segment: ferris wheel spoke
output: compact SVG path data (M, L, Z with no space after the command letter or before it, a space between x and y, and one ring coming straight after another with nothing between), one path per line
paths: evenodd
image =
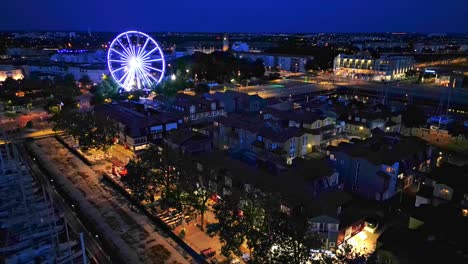
M113 48L111 50L122 56L124 59L128 59L130 58L126 55L118 51Z
M149 69L157 71L161 73L163 73L163 70L159 69L149 66L143 65L143 67Z
M128 60L115 60L111 59L107 61L113 62L126 63L128 63Z
M131 57L131 54L127 47L125 47L125 44L124 46L120 39L117 39L117 41L122 48L124 52L125 53L127 58Z
M129 48L129 50L131 51L131 55L133 56L137 56L136 55L133 48L134 48L134 46L131 42L129 37L127 33L125 34L128 42Z
M151 80L149 79L147 75L148 73L143 69L138 68L138 70L141 80L142 78L144 83L146 82L148 85L151 84Z
M127 76L129 76L127 75L131 72L130 71L126 71L124 75L117 81L120 83L121 83L123 79Z
M134 77L135 79L134 72L135 71L131 71L127 76L124 81L123 86L127 88L131 88L132 82L134 82Z
M148 79L149 82L151 82L148 77L153 78L151 79L156 80L149 72L144 69L141 69L141 71L144 75L146 79Z
M155 51L159 49L159 47L157 47L153 49L147 53L143 54L142 58L144 59L154 52Z
M137 89L142 89L150 87L158 83L162 80L164 73L164 55L159 45L152 38L145 34L139 32L130 31L122 33L115 38L108 50L108 63L109 71L114 79L118 82L120 86L126 90ZM158 64L162 62L162 67Z
M124 66L122 67L121 67L117 69L111 71L111 73L114 73L121 70L126 68L128 66Z
M158 59L156 59L144 60L143 63L152 62L162 61L164 59L160 58Z
M140 57L144 54L142 54L146 47L149 41L149 38L146 38L146 40L143 46L139 51L138 53L138 57Z

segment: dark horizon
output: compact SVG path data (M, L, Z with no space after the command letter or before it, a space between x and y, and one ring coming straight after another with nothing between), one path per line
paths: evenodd
M180 0L176 4L167 2L157 3L147 0L143 0L134 5L129 5L127 1L117 0L112 2L102 1L83 0L78 3L73 2L57 3L53 0L26 0L19 4L13 1L8 1L2 5L3 14L0 31L70 31L115 32L134 30L149 32L210 33L212 32L245 33L259 34L263 33L310 34L306 32L331 33L385 33L398 32L463 34L468 32L468 21L465 16L465 10L468 10L468 1L460 0L448 0L444 1L432 0L425 1L385 0L379 1L363 0L358 3L342 0L337 0L332 3L324 0L289 0L287 5L280 5L273 1L259 0L255 1L239 0L234 3L211 0L198 1Z

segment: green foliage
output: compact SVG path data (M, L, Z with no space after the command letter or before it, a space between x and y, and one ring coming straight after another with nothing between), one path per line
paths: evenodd
M73 78L73 75L67 75L62 78L58 76L54 81L47 79L41 80L33 75L29 79L15 80L9 77L2 83L0 91L0 99L5 102L9 102L10 105L26 105L31 104L32 101L39 98L54 98L54 103L50 103L46 108L47 109L53 104L57 104L63 101L73 101L73 98L81 94Z
M84 88L85 87L89 87L93 85L93 82L88 75L85 75L83 76L78 80Z
M205 83L199 83L195 88L195 92L196 94L200 94L209 93L210 89L210 87Z
M204 225L204 215L208 208L207 202L211 196L211 192L210 192L204 188L198 187L200 188L190 188L186 194L183 203L191 206L200 213L201 217L201 221L200 226L203 231Z
M73 98L81 94L81 92L76 84L74 77L70 74L66 74L63 78L57 77L55 80L55 87L52 92L53 96L58 99L62 100L66 98Z
M154 89L157 93L162 94L168 96L173 96L179 91L181 91L187 88L193 88L194 86L193 82L192 82L184 77L180 76L176 76L176 80L169 79L157 85Z
M182 75L192 78L202 81L214 81L220 83L228 82L234 78L240 81L241 80L248 79L253 77L262 78L265 72L264 66L262 60L251 61L246 59L239 59L229 52L225 52L215 51L214 53L208 54L197 52L191 56L188 56L180 58L174 63L174 70ZM188 75L185 70L189 69Z
M25 128L29 128L29 129L33 127L33 124L31 120L27 122L25 126L27 127Z
M270 221L272 215L265 205L267 201L262 195L258 195L251 193L244 197L238 197L228 196L221 202L215 205L214 210L215 216L218 221L218 226L217 230L222 246L221 250L223 255L229 258L233 255L241 256L240 248L245 240L250 253L250 263L262 263L269 262L271 256L270 251L274 241L270 235L273 228Z
M97 85L91 88L90 92L93 94L93 101L92 99L93 104L101 104L105 102L107 98L107 100L111 100L126 99L124 95L120 94L119 91L120 87L119 86L113 79L113 78L106 76L104 76L102 81Z
M275 243L279 247L275 247L273 259L280 263L296 263L298 264L307 262L310 257L310 253L311 249L316 249L321 247L322 245L321 241L313 234L309 232L309 224L306 217L299 215L288 216L280 213L273 218L274 224L273 234L275 238Z
M126 176L121 179L128 185L128 187L133 191L133 195L139 200L142 200L146 198L148 193L148 187L152 177L151 173L151 169L148 163L140 158L135 158L137 159L130 160L126 167L128 172Z
M183 241L184 237L185 239L186 233L185 229L181 229L181 231L179 233L179 239L180 237Z
M147 196L151 198L158 188L161 192L161 205L168 206L180 209L185 205L196 205L199 200L188 194L193 193L194 187L193 168L189 168L185 159L177 153L169 149L162 150L152 147L142 154L136 162L127 167L128 174L125 178L126 180L133 181L139 185L135 186L131 184L129 186L139 198L143 199Z
M75 110L64 110L56 112L52 119L54 125L53 129L56 131L61 130L67 135L72 137L79 142L80 148L84 151L91 149L100 149L105 151L114 144L114 138L118 131L118 127L111 119L106 116L97 115L91 111L83 112Z

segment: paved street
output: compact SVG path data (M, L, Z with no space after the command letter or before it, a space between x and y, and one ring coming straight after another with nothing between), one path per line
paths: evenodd
M265 85L261 85L241 87L237 89L238 91L250 94L258 94L260 97L265 98L280 97L293 96L299 94L303 94L322 91L326 91L331 89L333 87L331 85L315 83L308 83L299 81L291 80L277 80Z
M239 87L235 90L250 94L257 94L263 98L282 97L292 96L302 94L331 90L340 87L354 88L357 90L374 92L402 97L417 98L423 100L430 100L435 101L436 105L441 100L445 105L451 91L450 99L451 105L468 105L468 89L457 88L455 89L427 84L416 84L409 82L401 82L383 83L373 82L356 79L328 76L323 75L316 77L307 77L307 81L302 77L297 77L296 79L276 80L264 85L260 85Z
M168 263L190 263L178 249L174 241L168 239L155 232L155 227L147 217L142 215L133 208L126 199L112 188L106 185L100 180L102 176L94 171L52 138L36 140L33 148L42 164L54 172L57 181L69 190L72 197L78 201L77 205L86 213L88 218L96 224L102 236L108 243L112 243L124 258L124 263L158 263L159 260L151 258L154 247L160 244L170 252Z

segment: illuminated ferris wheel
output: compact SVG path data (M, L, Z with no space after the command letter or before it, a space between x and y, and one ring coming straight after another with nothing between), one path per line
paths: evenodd
M134 89L147 89L160 82L164 76L165 68L165 64L163 52L155 40L146 34L138 31L127 31L117 36L110 45L107 56L109 70L114 80L123 88L128 91Z

